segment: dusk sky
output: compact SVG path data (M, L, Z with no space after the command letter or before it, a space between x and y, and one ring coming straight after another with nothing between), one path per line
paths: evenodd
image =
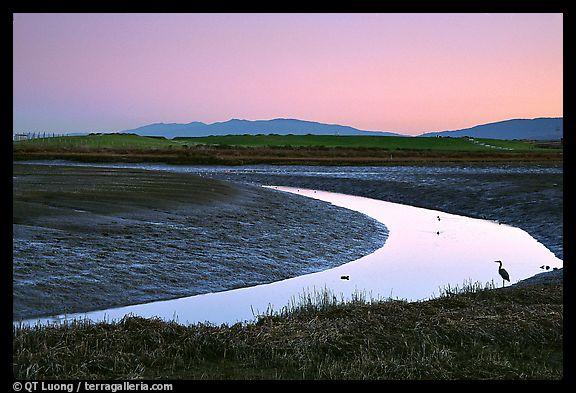
M14 131L86 132L123 130L155 122L217 122L232 118L251 119L292 118L353 126L362 129L417 134L428 131L456 129L504 119L563 116L563 22L560 14L15 14L13 64Z

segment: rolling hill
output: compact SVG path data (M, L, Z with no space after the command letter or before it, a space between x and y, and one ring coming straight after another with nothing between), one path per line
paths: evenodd
M535 119L515 119L479 125L469 128L457 130L424 133L420 136L429 137L434 137L438 136L447 137L456 137L467 136L479 138L501 139L554 140L560 140L563 136L563 118L537 118Z
M143 136L163 136L167 138L182 137L216 136L227 135L260 134L274 134L285 135L289 134L300 135L312 134L317 135L348 135L357 136L361 135L380 136L401 136L397 133L360 130L349 126L345 126L334 124L329 124L293 119L279 119L250 121L250 120L231 119L229 121L207 124L200 122L193 122L185 124L173 123L156 123L129 130L121 131L124 133L132 133Z
M142 136L162 136L167 138L184 137L204 137L209 136L271 134L286 135L304 135L308 134L321 135L372 136L409 136L391 132L361 130L353 127L334 124L328 124L304 120L279 118L270 120L248 120L232 119L227 121L208 124L200 122L180 123L155 123L132 129L121 131L121 133L130 133ZM560 140L563 136L563 118L513 119L479 125L465 129L429 132L418 135L424 137L458 137L467 136L479 138L510 140L516 139L525 140Z

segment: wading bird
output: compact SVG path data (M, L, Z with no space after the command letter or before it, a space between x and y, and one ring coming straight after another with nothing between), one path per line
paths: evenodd
M499 260L493 262L499 263L499 267L498 272L503 279L503 288L504 286L506 281L510 282L510 280L508 272L503 268L502 267L502 262Z

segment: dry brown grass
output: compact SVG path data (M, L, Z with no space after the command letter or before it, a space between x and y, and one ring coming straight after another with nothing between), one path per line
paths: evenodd
M437 299L424 302L381 301L368 302L360 298L343 305L330 295L321 299L305 299L297 306L284 310L281 314L262 317L257 323L216 326L200 324L187 327L154 319L128 318L117 324L76 323L63 327L14 329L14 372L17 378L176 378L199 379L562 379L562 336L563 318L562 285L536 285L493 290L474 288L456 291L450 290Z
M389 151L384 149L372 148L280 147L242 147L197 145L182 149L117 149L71 148L51 149L38 147L20 148L14 150L14 160L64 159L87 162L162 162L174 164L252 165L257 164L298 165L384 165L421 164L456 162L561 162L563 158L562 151L534 151L500 152L466 151L402 150Z

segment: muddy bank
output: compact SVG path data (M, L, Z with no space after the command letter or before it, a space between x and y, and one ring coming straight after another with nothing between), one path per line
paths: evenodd
M192 173L223 180L261 185L281 185L330 191L367 197L432 209L478 218L496 220L525 230L551 250L559 258L563 259L563 171L561 165L524 165L510 164L475 165L395 166L384 167L368 166L282 166L260 165L236 167L220 166L199 166L135 163L86 164L60 161L64 165L83 165L150 169L183 173Z
M391 298L412 302L435 298L440 293L452 293L459 287L497 288L501 279L493 260L497 257L504 261L512 283L531 277L541 272L540 266L547 266L552 269L562 268L563 263L544 246L524 231L517 228L492 222L368 198L302 188L272 187L280 191L318 200L365 214L386 225L391 235L384 246L372 253L349 263L330 269L268 284L239 289L117 308L20 321L23 326L69 323L78 319L96 322L119 321L128 316L160 319L166 321L176 320L185 325L207 322L216 325L227 324L231 326L240 322L256 322L256 316L278 311L300 299L334 294L341 302L353 302L360 296L368 296L372 299Z
M521 281L514 285L518 286L539 285L563 285L563 268L562 268L549 271L543 272L527 279Z
M562 168L557 166L548 167L503 165L483 167L459 166L437 167L362 167L291 167L287 168L261 167L249 167L243 170L222 169L218 170L201 170L213 178L267 185L281 185L323 190L378 199L478 218L485 218L518 227L526 231L551 250L558 258L563 259L563 177Z
M187 174L133 169L22 165L14 164L14 242L14 319L100 309L256 285L327 269L354 260L381 247L388 235L385 227L364 215L316 201L243 184L233 184Z

